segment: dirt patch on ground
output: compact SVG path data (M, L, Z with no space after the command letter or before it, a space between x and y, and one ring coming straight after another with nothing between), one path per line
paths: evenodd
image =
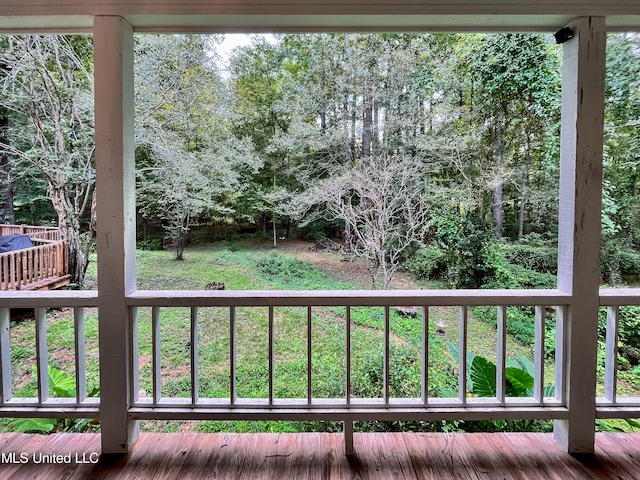
M305 241L285 240L280 243L278 248L290 253L300 260L311 264L325 273L329 277L348 282L362 289L372 289L372 277L366 261L357 257L327 250L323 251L313 251L313 243ZM423 289L412 278L399 272L395 274L389 286L390 289ZM378 280L375 288L380 288L382 282Z
M49 357L52 364L56 365L58 369L67 372L73 372L75 369L75 357L74 352L70 350L65 348L50 353Z

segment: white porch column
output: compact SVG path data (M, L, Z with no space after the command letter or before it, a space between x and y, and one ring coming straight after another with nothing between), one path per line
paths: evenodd
M125 296L136 289L135 248L135 177L134 152L133 27L120 17L95 17L94 24L96 181L97 195L97 225L99 324L101 396L102 453L126 453L137 439L137 422L127 420L130 397L129 310L126 305Z
M574 31L574 37L564 44L562 103L559 229L558 264L558 288L572 294L571 306L566 314L566 330L560 329L558 339L564 338L567 362L563 394L570 411L569 419L555 422L554 429L555 437L571 453L590 453L594 452L595 412L595 392L597 353L597 320L599 301L599 261L601 238L601 206L606 32L604 17L581 17L568 26Z

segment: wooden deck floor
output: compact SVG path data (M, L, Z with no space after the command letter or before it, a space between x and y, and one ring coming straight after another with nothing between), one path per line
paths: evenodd
M99 457L100 437L93 434L60 434L49 436L14 434L0 434L0 479L11 479L179 479L394 479L575 479L640 479L640 434L597 434L596 454L583 460L564 453L549 434L402 434L398 433L354 434L355 455L347 458L343 452L343 440L340 434L313 433L305 434L193 434L142 434L134 450L129 456Z

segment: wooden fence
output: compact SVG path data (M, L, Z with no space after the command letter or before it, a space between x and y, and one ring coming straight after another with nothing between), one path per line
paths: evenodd
M34 245L33 247L0 254L0 290L28 290L55 289L65 286L69 283L68 266L68 246L60 237L59 229L51 227L19 226L12 225L0 225L0 235L28 235Z

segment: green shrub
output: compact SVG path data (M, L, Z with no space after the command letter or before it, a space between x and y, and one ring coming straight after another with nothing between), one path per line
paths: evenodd
M136 248L139 250L162 250L162 238L156 239L138 240L136 243Z
M631 278L634 282L640 275L640 254L634 251L630 251L627 247L616 240L604 241L601 249L600 266L601 277L603 282L615 285L621 283L624 278Z
M518 264L513 264L508 261L508 253L513 246L502 242L494 242L487 245L485 259L486 265L485 269L489 274L485 281L483 288L501 289L551 289L556 288L557 281L556 276L548 273L541 273Z
M552 289L556 288L557 282L556 276L548 273L540 273L536 271L528 269L519 265L511 264L507 263L494 268L494 274L485 284L484 288L503 289Z
M492 242L493 234L490 226L486 225L480 216L472 212L464 212L457 208L449 206L441 206L434 211L429 226L429 236L440 249L444 252L447 270L444 275L449 284L455 288L480 288L491 273L491 262L487 261L488 249Z
M404 268L412 274L418 279L435 279L440 277L446 271L447 265L447 258L445 252L436 246L430 246L424 245L419 248L410 258L405 261Z
M289 289L314 289L326 279L325 274L310 264L290 257L284 257L274 253L257 262L256 266L258 271L269 280Z
M640 276L640 253L632 252L624 250L619 250L619 263L620 273L624 276Z
M504 245L505 258L507 262L536 272L554 274L557 272L557 249L552 247L548 247L519 243L514 243Z

